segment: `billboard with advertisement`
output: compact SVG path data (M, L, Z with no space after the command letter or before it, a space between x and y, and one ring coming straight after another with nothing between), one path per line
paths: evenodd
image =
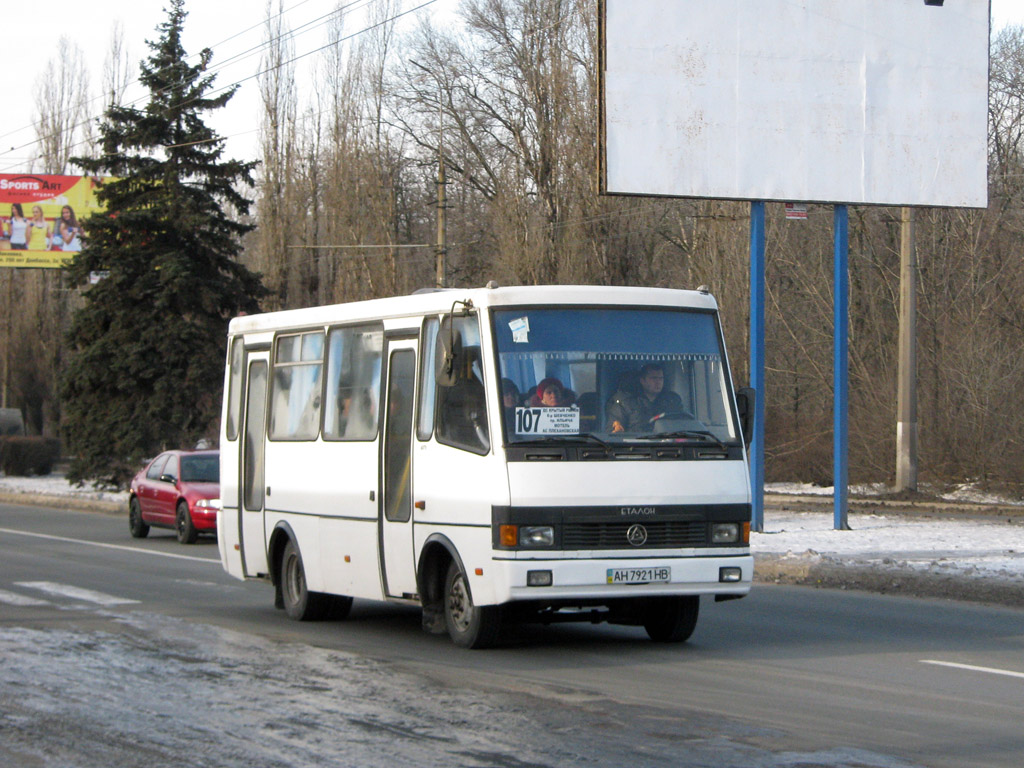
M91 215L102 210L95 194L107 179L103 177L21 174L0 174L0 267L27 268L59 268L76 252L81 250L83 241L83 223Z

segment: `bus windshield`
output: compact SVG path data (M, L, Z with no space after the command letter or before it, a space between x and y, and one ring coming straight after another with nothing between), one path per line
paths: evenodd
M740 441L729 398L723 350L714 313L693 310L617 308L526 308L493 311L506 434L507 443L600 438L604 442L690 441L723 444Z

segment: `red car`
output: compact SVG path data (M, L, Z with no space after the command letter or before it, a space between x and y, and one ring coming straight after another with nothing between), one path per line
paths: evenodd
M221 506L219 483L219 450L172 450L160 454L132 479L129 491L129 529L134 538L147 537L151 526L175 529L179 543L194 544L200 532L216 534L217 513Z

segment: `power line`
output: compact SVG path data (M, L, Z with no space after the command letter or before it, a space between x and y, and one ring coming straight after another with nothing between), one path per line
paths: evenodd
M211 50L253 30L268 22L270 18L261 22L251 26L226 38L213 46L206 46ZM16 134L34 127L35 123L31 123L19 128L0 134L0 140L12 135ZM301 0L300 2L272 17L276 19L289 12L312 0ZM98 115L90 115L90 117L72 127L72 129L77 128L98 117ZM192 53L186 59L186 61L192 61L198 59L201 53ZM126 89L141 82L138 78L125 84L124 88ZM124 106L131 106L140 101L145 97L140 97ZM104 97L100 95L89 100L88 105ZM8 153L6 151L0 152L0 156ZM22 147L12 147L11 150Z
M288 65L343 42L347 41L378 27L392 22L402 17L420 10L436 2L438 0L428 0L406 11L400 12L351 34L337 39L279 64L260 71L253 75L245 77L211 92L205 98L213 98L248 81ZM213 77L230 63L243 60L282 40L287 40L326 25L333 16L351 9L361 4L369 5L373 0L354 0L349 3L302 25L297 29L270 39L242 53L231 57L209 70L207 76ZM38 144L43 139L49 137L40 137L29 142L0 152L0 157L11 152ZM129 102L122 108L131 108L140 103L151 99L154 94L150 93ZM100 116L92 115L73 126L72 130L87 124ZM267 22L262 22L227 38L224 42L254 29ZM88 141L82 139L71 145L72 149L80 147ZM217 137L223 139L252 132L246 131L226 137ZM305 0L288 9L289 11L310 0ZM178 107L187 106L190 100L173 106ZM287 11L283 11L271 18L279 18ZM168 86L157 93L165 92L172 86ZM4 171L10 170L16 166L7 166ZM198 54L194 54L187 57L191 59Z

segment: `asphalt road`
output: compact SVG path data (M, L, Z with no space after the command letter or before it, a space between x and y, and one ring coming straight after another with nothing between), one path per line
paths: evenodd
M156 528L145 541L130 539L125 517L0 504L0 765L43 766L281 765L724 766L1020 767L1024 753L1024 610L820 589L758 585L746 600L703 604L697 632L685 646L651 644L642 629L571 625L517 628L500 649L470 653L420 631L418 611L359 600L346 622L296 624L274 609L269 585L237 582L222 572L212 538L187 548Z

